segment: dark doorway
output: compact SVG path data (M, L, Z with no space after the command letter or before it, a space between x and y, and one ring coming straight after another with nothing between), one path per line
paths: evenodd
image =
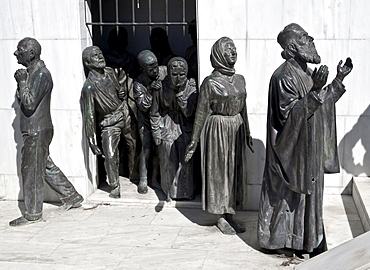
M190 22L194 24L196 17L196 0L85 0L86 24L90 31L94 45L99 47L105 55L109 50L108 38L111 31L117 31L118 35L120 27L124 27L127 32L127 45L126 50L136 57L142 50L151 49L150 37L152 30L159 27L163 29L167 34L170 46L174 55L184 57L185 59L187 49L193 45L192 39L188 31ZM105 180L106 176L104 168L104 159L98 156L98 164L99 186L106 186ZM122 156L120 174L127 177L127 156L125 156L125 146L121 139L120 150L123 154ZM134 115L136 109L132 99L129 98L129 103L133 104L132 108ZM99 127L97 125L97 139L100 143Z

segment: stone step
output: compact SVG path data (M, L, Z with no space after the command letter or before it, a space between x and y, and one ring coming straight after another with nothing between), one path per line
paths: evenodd
M92 204L111 205L119 205L121 204L133 206L143 206L141 207L153 206L157 209L168 208L193 208L200 209L202 208L200 195L195 196L194 200L181 200L166 202L166 197L159 186L149 186L147 194L138 194L137 189L138 181L129 179L124 177L120 177L121 194L121 198L117 199L110 198L109 195L110 188L107 184L100 187L91 195L87 198L86 203Z
M352 195L359 215L365 231L370 231L370 177L354 177L353 180L353 193Z
M363 234L326 252L319 255L294 267L297 270L327 269L344 270L349 270L353 269L360 270L370 269L370 231Z
M352 194L360 219L365 231L365 233L330 250L296 266L295 269L299 270L318 269L325 269L348 270L352 269L361 270L366 270L370 269L370 190L370 177L354 177L352 185L353 194Z

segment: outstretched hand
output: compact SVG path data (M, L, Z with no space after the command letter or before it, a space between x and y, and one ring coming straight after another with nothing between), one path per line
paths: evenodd
M191 141L189 145L187 147L185 153L185 158L184 160L186 164L192 157L197 147L197 142L195 141Z
M99 147L95 144L95 140L91 139L89 139L89 144L90 148L94 155L98 156L102 154L103 154Z
M353 68L353 64L351 58L348 57L346 60L345 64L342 66L343 61L341 59L337 66L337 74L336 78L341 81L351 72Z

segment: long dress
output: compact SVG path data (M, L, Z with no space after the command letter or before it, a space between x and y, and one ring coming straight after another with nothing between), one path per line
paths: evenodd
M204 141L202 149L202 208L212 214L235 214L236 206L237 194L244 194L241 189L243 181L246 181L246 136L249 135L249 129L246 106L246 96L245 81L242 75L236 74L229 76L221 73L216 70L204 80L201 86L197 108L196 118L194 126L195 133L199 133L199 127L203 126L204 121L206 121L204 127ZM205 119L210 111L210 115Z
M158 147L158 151L161 179L161 186L164 193L173 199L189 199L193 198L194 189L193 180L193 161L185 163L184 160L186 146L190 143L194 119L193 115L195 111L197 98L196 84L193 79L187 81L185 89L177 93L170 86L169 80L167 78L163 83L162 89L154 92L153 99L153 104L151 110L151 122L153 137L161 139L161 143Z
M339 172L339 164L337 155L335 117L335 103L345 91L344 87L341 82L334 80L332 84L328 85L324 96L320 97L314 92L310 91L313 85L310 68L306 72L291 58L281 65L272 76L270 83L267 125L266 160L261 193L258 228L258 237L261 247L272 249L289 248L311 252L318 247L324 238L324 232L322 212L324 181L324 173Z

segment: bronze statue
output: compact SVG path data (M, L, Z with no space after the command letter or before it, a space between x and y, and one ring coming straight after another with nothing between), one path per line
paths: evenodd
M153 156L153 140L151 132L150 115L150 110L153 100L153 93L160 90L162 87L161 81L167 76L167 70L165 66L158 66L158 62L156 57L150 50L145 50L139 53L138 58L139 64L143 71L134 82L133 89L134 98L137 105L137 118L139 134L141 141L140 163L139 167L140 181L138 187L138 192L142 194L146 194L148 189L147 187L148 183L147 179L148 175L149 160L151 155ZM158 166L154 160L152 178L153 181L156 176L156 168Z
M158 147L158 151L161 179L161 187L167 197L167 201L174 199L193 199L194 194L193 177L193 164L192 160L185 164L184 157L186 147L191 141L191 137L194 119L193 115L195 111L196 107L197 96L196 83L194 79L187 80L187 74L188 68L186 60L180 57L175 57L170 60L167 67L168 72L168 76L162 83L162 88L153 93L153 102L150 113L152 130L154 142Z
M22 177L25 208L24 216L17 218L9 223L10 226L20 226L42 221L43 198L44 192L44 180L58 195L63 204L58 210L65 211L75 207L80 207L83 199L63 173L54 163L49 155L49 146L52 140L53 134L53 127L50 112L50 102L53 83L51 75L44 63L40 58L41 52L41 47L38 41L33 38L26 37L18 43L17 49L14 53L19 63L28 69L19 69L15 72L14 76L17 82L17 87L16 96L20 106L20 128L23 140L21 171Z
M125 98L126 94L126 89L119 84L114 70L106 66L105 60L101 51L97 46L91 46L84 49L82 56L83 64L89 71L88 76L83 86L81 94L85 131L90 148L95 155L99 155L104 154L105 158L104 164L108 179L108 183L112 189L109 195L112 198L120 198L119 167L119 144L121 135L123 135L128 151L129 173L132 174L135 151L135 142L131 134L131 118L129 112L127 101ZM95 142L95 111L99 112L99 125L101 129L102 145L103 153Z
M233 219L236 207L236 194L241 182L246 179L246 162L245 158L247 145L253 153L247 113L245 81L243 76L235 73L234 65L237 59L237 53L233 40L223 36L213 45L211 53L211 63L214 70L211 75L204 79L200 89L191 143L187 147L185 162L190 160L198 144L202 129L204 125L204 144L202 150L202 201L203 209L213 214L222 215L217 224L218 228L225 234L232 234L245 232L245 228L237 224ZM208 119L206 118L210 112Z
M286 61L274 72L270 80L267 125L266 160L262 186L259 215L258 230L259 245L264 248L281 252L286 248L301 252L309 252L312 256L326 250L322 211L324 182L324 173L332 173L339 172L339 165L337 153L335 104L345 91L342 81L351 71L353 66L349 57L344 65L341 60L337 67L337 74L333 82L325 87L328 76L328 67L324 65L313 71L308 67L307 63L319 64L321 60L317 52L312 37L301 27L295 23L287 25L279 34L277 40L283 49L282 56Z

